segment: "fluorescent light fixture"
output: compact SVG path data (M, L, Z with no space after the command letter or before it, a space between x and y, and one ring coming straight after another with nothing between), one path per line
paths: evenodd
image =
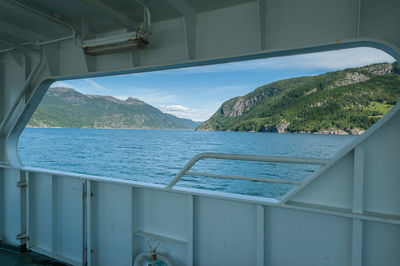
M84 41L82 43L82 47L86 54L93 55L100 55L113 53L126 50L133 49L138 49L146 47L149 43L148 39L140 35L136 32L130 32L132 33L127 33L120 35L107 37Z

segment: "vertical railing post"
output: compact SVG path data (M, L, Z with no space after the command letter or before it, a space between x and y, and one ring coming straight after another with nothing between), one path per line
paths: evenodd
M130 190L130 202L131 210L130 208L131 214L130 212L131 224L131 228L130 226L131 231L130 238L131 248L131 252L130 257L131 265L135 264L134 263L135 256L134 252L136 247L135 246L135 224L135 206L134 197L135 189L133 185Z
M51 203L51 207L52 205L51 212L51 234L52 238L51 243L51 252L53 257L57 255L57 205L57 177L53 175L52 176L52 182Z
M30 247L30 206L30 174L27 170L25 173L26 190L25 188L26 206L25 205L26 210L26 236L27 234L26 243L26 248L29 249Z
M264 214L264 207L261 205L256 205L256 265L259 266L263 266L264 264L264 227L265 223Z
M0 241L2 240L3 234L3 229L4 211L3 199L4 195L4 168L0 167Z
M363 212L364 173L365 160L364 155L364 150L360 147L356 147L354 150L354 165L353 188L353 205L352 209L353 213L358 214L362 214ZM352 247L352 266L362 266L362 261L363 253L362 255L363 243L363 221L357 218L353 218Z
M86 261L88 266L92 266L92 245L91 241L92 237L91 236L92 228L91 205L92 191L91 186L91 182L90 180L86 180L86 210L85 214L86 220L85 218L86 224L86 228L85 233L86 231L86 238L85 236L86 242Z
M21 170L19 172L19 179L16 184L19 189L19 225L20 229L19 230L19 234L15 237L21 242L19 243L21 246L25 246L28 235L27 234L27 205L26 207L27 201L27 195L26 191L27 189L26 176L26 172L25 172Z
M364 151L361 147L357 147L354 151L354 168L353 189L353 213L360 214L364 213L363 212L363 196L364 188L363 190L364 184Z
M187 256L186 265L191 266L193 265L193 261L194 235L193 237L194 231L194 202L193 195L188 195L187 208L188 208L187 219Z

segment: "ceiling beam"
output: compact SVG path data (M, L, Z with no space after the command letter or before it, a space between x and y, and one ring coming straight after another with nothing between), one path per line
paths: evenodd
M260 43L259 41L260 50L264 50L266 47L266 20L267 4L267 0L258 0L258 15L259 29L259 33Z
M195 37L196 19L196 15L193 9L183 0L166 0L166 1L183 16L183 21L184 27L185 37L187 52L187 56L189 60L191 60L195 58Z
M15 37L22 40L31 41L42 40L46 38L44 35L36 32L33 32L32 30L20 27L13 24L5 23L7 22L0 21L0 33L2 33L6 35Z
M187 51L187 57L190 61L191 60L195 58L195 37L196 33L195 31L196 23L195 19L191 19L185 16L183 18L185 37L185 39Z
M14 0L9 0L7 1L1 1L0 6L3 10L3 12L7 12L8 9L16 18L19 17L31 18L33 22L34 21L45 24L47 28L49 24L59 28L62 31L70 31L66 25L58 19L42 11Z
M127 16L114 8L99 0L87 0L85 1L80 1L89 5L94 9L97 11L99 11L105 15L110 17L113 20L123 25L128 27L132 25L137 26L140 24L128 16Z
M191 7L183 0L166 0L167 4L168 3L182 15L182 16L190 18L194 18L195 17L195 13Z

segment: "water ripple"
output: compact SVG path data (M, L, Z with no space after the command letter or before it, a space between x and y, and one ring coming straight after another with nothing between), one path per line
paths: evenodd
M203 152L214 152L252 154L276 156L332 157L340 149L357 137L350 136L262 133L258 134L243 132L198 132L190 130L104 130L82 129L29 129L24 130L19 142L19 155L22 162L28 166L86 174L141 181L162 184L167 184L194 155ZM275 163L246 162L206 159L197 163L191 171L228 175L295 180L303 180L314 173L318 166ZM291 189L291 185L265 183L235 180L185 176L178 184L180 186L237 193L241 194L271 197L280 197Z

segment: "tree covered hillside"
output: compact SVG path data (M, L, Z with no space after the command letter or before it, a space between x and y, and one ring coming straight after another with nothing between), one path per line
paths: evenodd
M130 98L122 100L109 96L89 95L85 95L73 89L60 87L49 89L39 106L28 123L27 127L52 127L75 128L121 128L144 129L193 129L199 124L189 119L179 118L170 114L163 113L158 109L135 98Z
M288 79L275 82L259 87L247 95L236 97L225 102L211 118L199 126L196 130L221 130L244 131L281 132L311 132L348 134L358 134L369 127L382 117L396 103L400 96L400 68L398 63L384 63L349 69L312 76Z

